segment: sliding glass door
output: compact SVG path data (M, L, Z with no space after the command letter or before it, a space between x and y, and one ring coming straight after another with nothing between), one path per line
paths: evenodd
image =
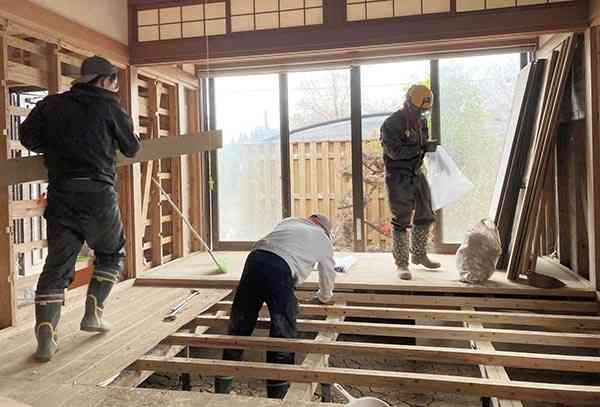
M216 121L212 126L223 131L224 147L217 152L217 174L213 174L213 213L215 218L213 236L217 247L225 249L243 247L244 243L255 241L270 231L282 217L281 184L281 157L279 107L279 80L277 75L255 75L238 77L222 77L214 79L214 106L212 110L216 113Z
M443 210L442 239L445 243L457 243L462 241L467 231L479 221L488 216L489 208L493 194L504 147L506 132L510 120L513 95L516 82L520 69L520 53L444 59L439 61L441 122L441 136L442 144L464 174L474 185L473 190L460 200Z
M289 104L289 134L291 197L291 215L298 217L307 217L316 212L322 213L328 216L332 222L336 239L334 245L337 250L353 250L353 188L350 104L350 69L342 70L312 71L288 74Z
M380 127L388 116L403 106L408 88L414 84L430 85L430 60L366 65L361 67L362 118L362 154L364 201L364 222L366 226L365 241L365 250L370 251L391 251L391 236L392 230L391 219L384 178L385 174L383 160L383 153L380 141Z
M378 132L384 120L404 103L406 91L413 84L424 84L431 87L435 95L435 104L431 116L430 135L441 143L475 187L467 196L437 213L438 219L434 228L434 249L443 252L453 252L468 230L488 213L503 148L515 84L520 69L520 54L509 54L374 64L329 70L214 78L210 93L211 128L223 129L224 147L212 156L211 183L213 240L216 248L246 250L269 231L284 216L306 217L315 212L324 213L331 218L336 236L335 247L339 250L389 251L391 247L391 215L385 189L383 160Z

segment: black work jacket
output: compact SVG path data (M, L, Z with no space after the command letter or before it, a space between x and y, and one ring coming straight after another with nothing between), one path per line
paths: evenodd
M128 157L133 157L140 148L139 138L134 134L132 119L121 107L115 94L99 87L78 84L68 91L57 95L50 95L39 102L19 128L20 140L25 147L34 152L43 153L50 183L55 183L75 178L88 178L114 185L117 149Z
M405 109L403 108L390 115L384 122L381 128L380 138L383 149L383 155L385 166L387 172L401 172L409 174L417 174L422 168L428 136L427 120L423 118L418 119L419 122L410 127Z

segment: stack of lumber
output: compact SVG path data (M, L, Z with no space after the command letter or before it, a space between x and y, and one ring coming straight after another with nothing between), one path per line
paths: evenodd
M515 280L522 274L527 274L534 271L539 248L537 239L541 218L544 197L543 192L556 143L556 134L559 118L559 112L572 63L575 46L575 35L570 35L552 54L546 62L538 61L529 68L527 89L523 98L512 146L508 151L509 157L505 176L502 180L502 189L495 218L504 246L504 253L498 264L499 268L507 267L507 278ZM532 115L537 104L537 115Z

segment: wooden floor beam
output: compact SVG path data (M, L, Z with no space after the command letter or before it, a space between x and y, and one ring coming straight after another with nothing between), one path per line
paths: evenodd
M503 363L494 363L491 359L479 364L479 367L484 378L510 383L510 378L507 373ZM491 401L494 407L523 407L523 403L518 400L514 400L499 398L495 398ZM471 341L471 346L475 351L486 352L494 352L495 350L494 345L488 341ZM483 325L480 323L471 323L467 322L463 325L468 328L483 329ZM527 357L523 360L529 362L529 358ZM474 311L470 308L466 308L467 311Z
M474 365L485 364L509 367L579 372L600 373L600 358L594 357L499 351L493 350L434 347L407 345L397 345L361 342L322 342L306 339L288 339L257 337L243 337L223 335L205 335L181 333L177 333L166 338L163 343L169 345L188 346L201 348L222 349L240 349L258 351L276 351L310 353L326 354L355 355L359 354L363 356L399 358L410 360L441 363Z
M445 339L454 340L476 340L498 342L570 347L593 348L600 347L600 335L592 334L547 332L503 329L482 329L440 326L428 326L351 322L336 323L327 321L307 320L297 320L297 327L298 331L313 332L330 332L359 335ZM195 319L195 324L217 328L226 328L229 323L229 317L218 317L200 316ZM257 323L257 329L267 329L271 322L265 318L260 318Z
M247 362L236 362L215 360L175 358L145 357L135 362L136 369L145 370L153 370L163 372L199 374L206 376L213 376L217 375L278 380L287 380L291 382L308 383L316 382L325 383L339 383L351 385L390 387L399 392L422 393L432 392L472 394L483 396L570 403L574 402L597 406L600 401L600 386L582 386L527 382L515 382L505 383L493 380L467 377L384 371L346 369L342 368L306 368L301 366Z
M551 315L515 312L499 312L452 310L423 309L357 306L331 306L307 304L300 304L300 316L338 316L389 319L398 319L430 321L477 322L481 323L502 324L536 326L550 328L557 330L600 330L600 317L587 316ZM211 309L229 311L233 301L221 301Z
M289 402L310 401L317 387L317 382L311 383L293 383L290 387L284 399L285 401ZM329 363L329 354L326 353L308 352L302 364L303 367L311 368L316 367L328 367ZM314 341L318 343L334 343L338 337L338 333L332 332L319 332ZM326 320L328 322L343 322L345 318L344 316L328 316ZM339 303L335 305L344 305Z

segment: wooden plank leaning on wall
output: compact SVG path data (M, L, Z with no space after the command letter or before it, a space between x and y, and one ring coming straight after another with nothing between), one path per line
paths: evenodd
M600 54L599 41L600 29L598 25L600 21L594 20L595 25L585 32L586 96L586 113L587 135L586 139L587 185L587 216L589 251L589 273L591 282L596 290L600 290L600 240L600 192L600 138L599 95L599 84Z

